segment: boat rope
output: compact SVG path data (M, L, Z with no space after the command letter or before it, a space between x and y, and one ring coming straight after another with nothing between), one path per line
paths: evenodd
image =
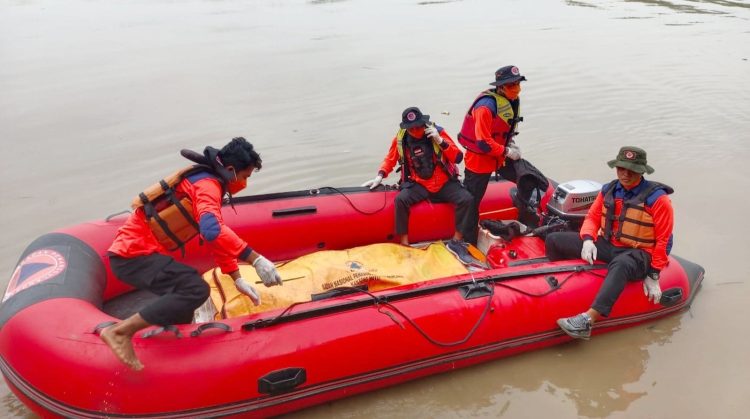
M390 303L384 301L382 304L399 314L404 319L421 335L428 341L436 346L447 347L451 347L460 345L468 341L474 334L486 316L491 310L491 305L494 294L494 282L489 281L486 283L490 288L490 293L487 297L486 304L481 314L474 325L470 330L465 337L457 341L451 342L442 342L432 337L415 323L413 319L408 316L399 309ZM403 328L403 326L399 324Z
M386 195L388 190L387 188L383 190L383 205L379 209L372 211L365 211L358 208L349 198L345 193L334 187L324 186L319 189L329 189L334 191L342 195L353 209L359 213L365 215L372 215L377 213L381 211L385 208L387 203L387 199Z
M491 289L486 304L478 320L464 338L454 342L442 342L435 339L430 336L421 328L406 314L391 303L387 302L387 297L379 297L362 288L345 286L333 288L331 291L338 290L347 290L353 293L358 292L366 295L372 299L378 312L387 316L392 320L400 327L405 330L404 326L392 314L382 308L386 307L399 315L410 324L414 327L416 331L431 343L438 346L449 347L460 345L468 341L476 331L491 308L492 299L494 295L494 281L490 280L483 283ZM297 302L290 305L279 314L273 318L269 319L262 319L243 325L243 330L248 330L260 326L265 327L270 326L278 322L290 312L293 307L303 304L307 302ZM475 281L477 285L480 283Z
M297 312L292 312L295 307L307 304L311 301L301 301L290 304L282 312L271 318L262 318L247 322L242 325L242 330L247 331L276 325L285 322L322 315L339 311L369 306L374 303L374 307L381 308L381 305L392 309L414 325L417 329L421 331L409 318L389 302L419 296L428 293L450 291L454 286L484 287L493 296L496 284L532 297L541 297L557 290L575 273L588 272L594 275L603 276L589 271L602 269L603 265L592 265L567 266L516 272L496 275L475 277L475 272L471 272L471 281L462 281L457 284L443 284L430 288L409 290L393 295L377 296L360 287L343 286L333 288L327 291L329 297L335 295L337 291L343 291L347 294L362 293L369 297L365 299L347 301L336 305L317 307L307 311ZM541 294L536 294L502 283L501 281L514 279L537 275L572 271L559 285L551 283L553 289ZM478 325L472 329L469 336L461 341L447 345L457 345L468 340ZM490 298L484 314L491 309ZM443 342L433 342L439 345ZM477 323L481 323L482 317Z
M567 275L564 279L555 286L546 291L542 293L534 293L523 290L504 283L497 283L496 285L512 290L527 296L534 297L543 297L561 289L564 284L574 275L580 271L573 271Z
M592 275L602 277L602 278L606 276L604 275L590 271L576 270L567 275L564 279L555 286L546 291L542 293L534 293L523 290L513 286L506 283L500 282L495 283L495 285L503 287L531 297L543 297L552 293L562 288L563 285L574 275L580 273L587 272Z
M383 310L381 306L386 307L400 315L405 320L421 335L428 341L436 346L449 347L460 345L468 341L473 335L491 308L492 297L494 296L494 284L491 280L485 284L490 285L490 293L487 297L487 301L482 313L477 321L464 338L453 342L442 342L432 337L420 327L407 315L397 307L383 299L376 296L368 291L358 288L351 287L352 289L367 295L372 298L378 311L379 312L386 315L403 329L405 329L402 324L398 322L392 314ZM349 287L340 287L343 288L351 288Z

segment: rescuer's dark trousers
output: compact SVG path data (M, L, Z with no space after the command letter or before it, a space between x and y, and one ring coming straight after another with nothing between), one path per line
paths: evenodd
M479 207L486 190L491 177L492 173L481 174L464 169L464 179L463 184L467 191L471 194L473 202L473 210L467 221L469 228L464 236L464 240L469 243L476 245L478 237Z
M519 210L519 221L533 228L538 226L539 220L536 213L536 207L537 203L532 206L535 208L526 208L530 203L533 191L539 190L540 196L544 194L548 187L548 181L544 175L529 162L524 159L514 160L506 159L504 165L496 170L497 176L517 184L518 189L517 194L519 199L514 199L514 204ZM463 184L473 197L475 210L472 214L469 224L471 228L465 236L466 241L476 245L478 234L478 226L480 215L480 204L486 192L492 173L476 173L465 168Z
M642 250L626 247L619 247L615 246L600 236L595 242L597 250L597 260L607 262L608 272L597 294L591 307L605 317L609 315L614 304L620 295L628 281L642 281L648 272L651 261L650 254ZM546 255L550 260L575 259L580 258L583 241L577 232L556 232L548 234L545 241Z
M194 310L203 304L209 296L209 287L196 270L182 263L175 261L172 257L156 253L144 256L126 258L110 253L109 258L113 273L122 281L136 288L150 291L160 297L142 309L139 313L147 323L163 326L175 324L186 324L192 322Z
M395 199L395 213L396 235L403 235L408 233L408 225L411 206L424 200L429 199L435 199L444 202L454 203L455 207L455 230L464 235L470 228L469 219L473 212L473 199L471 195L461 184L458 180L449 180L437 193L431 193L421 185L416 183L410 182L404 184Z
M476 173L466 169L464 171L464 179L463 183L465 188L473 196L473 206L474 210L471 214L467 223L470 227L467 231L464 238L466 242L476 245L478 237L478 226L480 215L480 204L486 192L488 184L494 173ZM506 180L516 183L517 179L517 174L515 168L514 161L506 158L506 164L496 171L497 175Z

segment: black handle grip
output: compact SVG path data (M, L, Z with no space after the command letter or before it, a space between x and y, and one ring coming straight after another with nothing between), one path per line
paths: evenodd
M313 214L317 212L317 208L314 206L306 206L304 207L289 208L283 209L273 210L272 215L274 217L279 217L296 215L309 214Z
M201 325L189 334L192 337L196 337L201 335L204 330L211 329L220 329L226 332L231 332L231 327L227 324L216 322L210 322Z
M106 321L96 325L92 333L99 335L103 330L112 325L117 324L117 321Z
M683 296L683 292L681 288L672 288L664 291L659 301L661 305L666 307L674 305L682 301Z
M306 370L303 368L288 368L286 369L274 371L262 377L258 381L258 392L264 394L276 394L291 390L306 381Z
M182 335L180 331L176 326L172 325L167 325L165 326L156 328L143 333L141 337L145 339L152 337L161 333L167 331L173 332L177 338L182 338Z

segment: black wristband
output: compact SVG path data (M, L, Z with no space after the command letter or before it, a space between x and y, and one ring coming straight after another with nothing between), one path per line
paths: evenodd
M238 259L245 261L247 261L249 257L253 250L250 246L246 246L241 252L239 256L238 255Z

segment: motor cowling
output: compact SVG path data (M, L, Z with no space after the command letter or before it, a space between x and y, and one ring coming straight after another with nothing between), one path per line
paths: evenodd
M566 182L560 183L555 190L550 200L547 205L548 216L557 217L567 222L571 229L575 229L579 228L602 187L601 183L590 180L574 180Z

